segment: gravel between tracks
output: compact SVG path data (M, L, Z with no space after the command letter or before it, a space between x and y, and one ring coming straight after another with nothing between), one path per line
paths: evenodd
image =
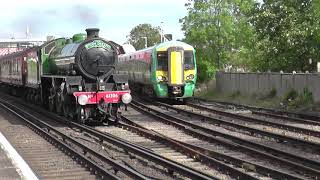
M279 118L269 117L261 116L263 115L252 114L250 110L248 110L237 108L234 106L229 106L231 105L225 106L213 103L204 103L202 102L199 104L204 105L210 108L218 110L232 113L239 114L250 117L254 118L258 118L269 122L275 122L277 123L289 125L302 128L318 131L320 132L320 126L307 124L295 122L292 122L292 121ZM283 116L284 118L287 116Z
M121 163L126 166L130 167L136 171L144 175L145 176L150 177L156 179L181 179L181 175L172 176L161 166L156 165L142 157L137 156L128 152L121 148L119 148L111 143L105 142L101 145L100 140L85 132L83 132L76 128L71 128L59 122L57 122L48 117L42 115L34 111L34 115L55 127L60 131L74 138L81 143L105 156L115 160ZM91 155L91 159L92 159L102 165L108 170L115 172L112 167L98 159L92 156ZM121 172L117 172L116 175L122 179L131 179ZM106 126L102 126L105 128L113 128Z
M31 130L22 122L14 116L9 113L1 108L0 109L0 129L10 142L17 151L25 160L37 175L42 179L98 179L93 175L89 171L82 167L78 164L71 158L67 156Z
M247 154L227 148L217 143L211 143L198 139L186 134L181 130L177 129L173 126L164 124L149 117L129 107L128 112L126 112L124 116L142 126L179 141L195 145L221 153L230 156L241 159L264 166L269 167L275 169L280 169L284 171L289 172L293 174L297 174L296 170L288 168L284 165L278 164L267 159L261 159L261 157L257 155L253 155L249 153ZM215 129L225 133L225 129L224 131L223 128L214 126L215 125L209 125L214 127ZM259 174L252 172L252 174L262 179L269 179L265 177L259 177ZM240 170L245 170L242 168L237 168ZM195 124L200 122L194 121ZM251 168L245 166L243 168ZM248 170L253 170L251 169L245 169ZM177 116L176 114L173 116Z
M126 138L128 141L133 142L149 149L155 152L160 155L170 159L191 167L201 171L214 177L216 177L220 179L231 179L231 177L229 176L224 175L217 171L192 159L181 153L165 145L158 143L154 141L140 136L136 134L126 130L119 128L115 127L101 128L96 128L100 131L109 133L122 138Z
M298 144L286 142L279 142L272 138L262 136L258 135L251 135L250 132L240 130L232 127L221 125L212 124L207 122L203 122L203 121L195 117L190 117L182 113L178 114L176 111L172 110L167 110L164 108L152 105L149 106L153 108L161 111L169 115L171 115L199 125L217 131L238 137L249 141L258 143L266 145L283 151L293 153L291 154L303 155L303 157L318 161L320 161L320 155L318 151L311 148L310 147L302 146ZM234 122L238 122L238 120L231 120Z
M268 125L264 125L257 123L247 121L228 117L222 115L218 115L214 113L206 111L207 110L199 110L199 109L183 105L176 105L174 106L182 109L199 113L212 117L212 118L221 119L231 122L235 122L238 124L253 128L259 129L268 132L270 132L291 137L297 138L303 140L318 143L316 142L320 142L320 138L309 135L301 134L303 133L293 132L291 131L278 128L269 126ZM270 117L269 120L270 122Z

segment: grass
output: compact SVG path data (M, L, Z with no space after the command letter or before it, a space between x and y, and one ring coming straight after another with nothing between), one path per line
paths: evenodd
M195 96L210 100L224 101L229 102L266 108L270 108L286 110L307 111L320 111L320 103L314 103L312 99L312 93L306 89L300 94L291 90L286 93L283 97L276 97L277 92L274 89L269 92L265 94L254 94L250 96L248 95L243 95L239 92L231 93L220 93L214 90L199 92L195 94Z

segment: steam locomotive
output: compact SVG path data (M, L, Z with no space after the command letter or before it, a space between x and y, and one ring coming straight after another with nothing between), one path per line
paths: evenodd
M35 103L41 103L51 111L69 118L73 118L82 124L90 121L107 122L120 120L121 110L124 104L129 104L132 99L129 88L128 81L128 77L124 75L115 74L114 71L118 59L118 55L124 53L123 48L119 45L111 41L108 41L99 37L99 29L95 28L86 29L87 34L82 33L76 34L71 38L60 38L49 41L40 46L25 49L25 50L0 57L0 81L1 85L7 87L14 94L22 94L26 100Z

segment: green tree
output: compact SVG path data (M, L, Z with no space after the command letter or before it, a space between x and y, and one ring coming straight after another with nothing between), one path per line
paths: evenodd
M255 54L252 49L253 49L255 38L253 27L248 23L248 19L246 15L254 6L254 0L249 0L245 1L239 0L189 0L186 4L188 11L188 15L179 21L182 23L182 29L185 33L185 41L191 44L196 48L199 67L212 74L217 69L222 69L225 65L241 66L246 67ZM207 77L201 77L200 73L200 79L204 79Z
M264 3L257 5L251 15L251 22L254 26L258 36L258 42L255 46L261 51L261 57L253 62L253 68L263 71L269 70L274 71L303 71L307 70L311 71L315 70L317 60L319 60L320 45L319 36L319 0L292 0L288 1L270 0L264 0Z
M131 34L127 36L128 38L128 42L131 44L138 50L145 48L145 37L147 37L147 44L148 46L152 46L160 42L160 28L158 27L153 27L149 24L145 24L140 24L132 29L130 33Z

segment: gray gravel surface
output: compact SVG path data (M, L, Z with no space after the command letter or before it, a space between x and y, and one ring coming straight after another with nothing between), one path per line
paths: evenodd
M138 144L151 150L162 156L172 160L188 166L198 170L214 177L225 179L230 179L230 177L226 176L215 170L194 160L191 158L165 145L158 143L154 141L140 136L136 134L126 130L115 127L111 128L98 128L99 130L103 132L107 132L116 136L124 139L125 138L129 141Z
M279 118L267 117L260 115L256 114L252 114L250 110L246 110L237 108L234 106L225 106L214 104L210 104L201 102L201 103L199 104L204 105L210 108L218 110L232 113L236 114L240 114L246 116L254 118L258 118L269 122L275 122L277 123L289 125L302 128L318 131L320 132L320 126L307 124L305 123L293 122L289 120L285 120L284 118Z
M269 160L270 159L264 159L257 155L253 155L249 153L245 153L238 151L233 150L235 149L230 149L217 143L210 143L193 137L187 134L181 130L174 128L173 126L164 124L149 117L131 108L130 107L128 112L124 115L131 120L133 120L138 124L144 127L162 134L173 139L187 143L195 145L221 153L230 156L257 164L274 169L281 170L289 173L298 175L295 169L291 169L284 165L278 164ZM215 128L215 130L226 133L226 129L216 126L210 124L210 127ZM268 177L264 177L256 173L252 172L250 174L258 177L262 179L268 179ZM244 170L250 171L250 169L246 169L246 167L242 168L238 168L239 170L246 171ZM199 121L194 121L190 118L190 122L196 123L200 125ZM171 115L177 116L177 113ZM170 114L170 112L166 112L166 114ZM156 108L154 105L152 108ZM162 110L163 109L157 109Z
M156 179L172 179L176 178L171 176L165 172L167 171L162 167L156 165L149 161L144 158L139 157L133 154L129 153L122 149L112 144L106 142L102 144L99 143L98 139L88 134L84 133L76 132L78 129L62 128L59 129L63 131L74 137L78 140L83 144L98 152L119 162L135 170L148 177L152 177ZM109 127L104 126L102 127L97 127L97 129L102 129L106 130L110 128L115 128L111 126ZM94 160L99 162L100 161L97 159ZM122 175L117 174L121 177ZM125 136L124 138L128 140ZM121 130L120 128L117 129ZM180 177L175 177L178 178Z
M0 108L0 129L17 151L25 160L37 175L42 179L98 179L93 175L89 171L82 167L69 157L53 146L41 137L33 132L14 116L4 110Z
M309 147L303 146L295 143L287 142L280 142L272 138L267 137L258 135L251 135L250 132L244 131L231 127L223 125L218 126L210 123L201 121L195 117L190 117L186 115L182 114L178 114L173 110L166 110L165 108L161 108L156 106L151 106L154 108L162 111L166 113L183 119L188 121L199 125L205 127L221 132L238 137L243 139L262 144L288 152L299 155L303 155L303 157L318 161L320 161L320 153L316 150ZM221 119L236 123L242 123L249 126L249 123L225 117L211 113L211 116L214 117L221 118ZM261 127L261 130L270 130L271 133L270 127L264 127L261 125L255 125ZM280 134L284 135L288 133L287 131L283 130L278 130L278 132L285 132ZM300 134L295 134L294 137L301 138ZM208 114L210 113L202 111L202 114ZM194 109L194 111L199 111L197 110ZM319 140L315 142L320 142ZM190 109L190 107L187 108Z
M257 123L228 117L220 115L204 110L200 110L189 106L182 105L174 106L185 110L186 110L203 114L204 115L209 116L213 118L220 119L239 124L245 126L258 129L264 131L286 136L295 138L311 142L319 143L320 142L320 138L318 137L313 136L287 130L286 130L279 128L273 127L266 125L259 124L257 121ZM269 121L271 120L270 118Z

